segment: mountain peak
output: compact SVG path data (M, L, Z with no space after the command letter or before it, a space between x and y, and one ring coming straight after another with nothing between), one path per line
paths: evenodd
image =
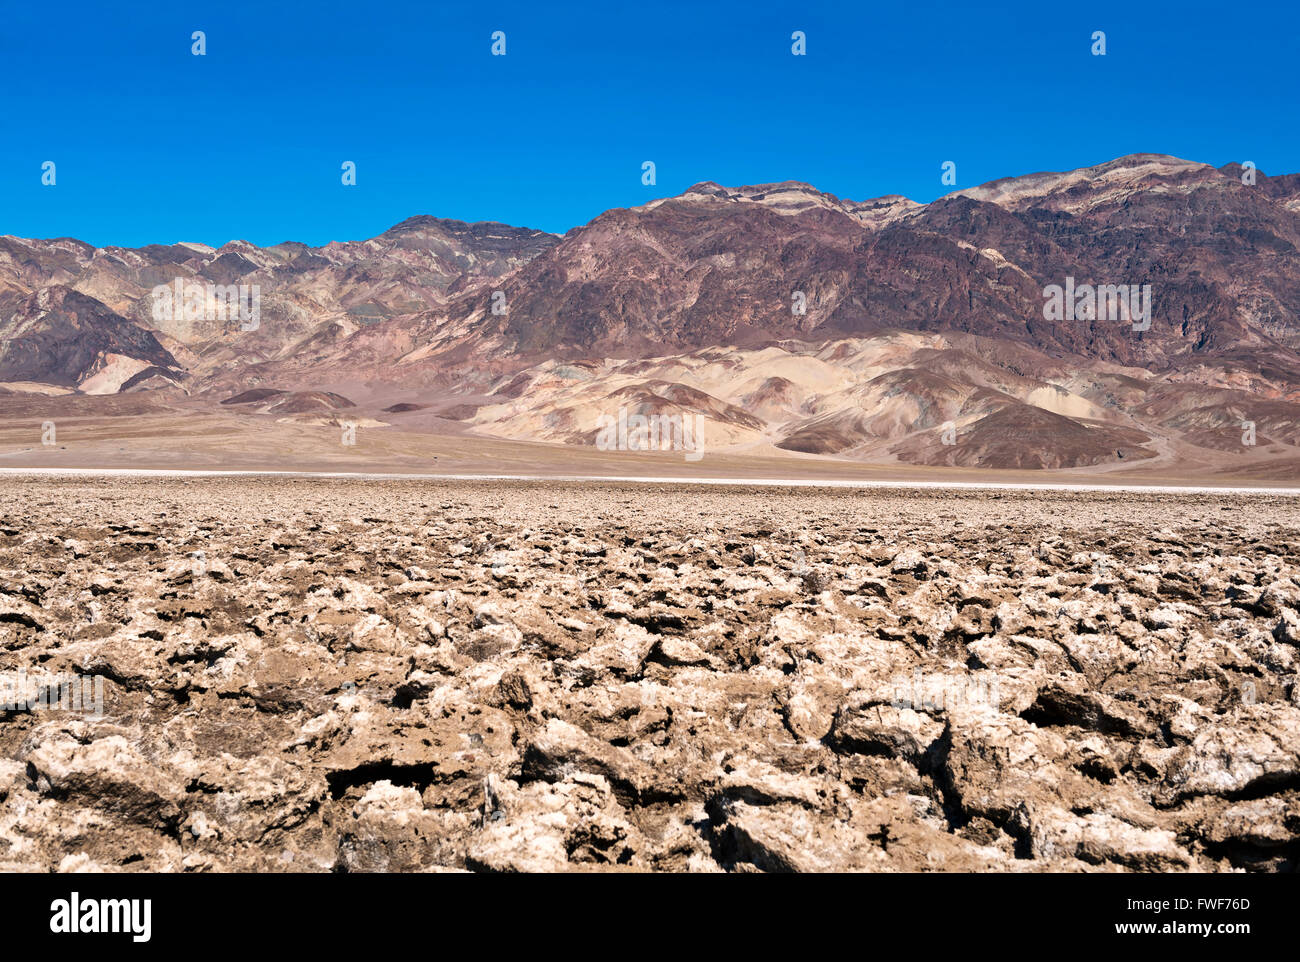
M427 214L420 214L409 217L387 229L380 236L404 233L423 230L435 229L444 230L453 225L466 226L463 222L443 219Z
M480 241L494 241L498 244L531 242L556 236L537 229L516 226L494 221L465 222L460 220L440 218L425 214L410 217L391 227L378 237L385 238L401 238L405 235L416 235L432 232L448 239L476 238Z
M652 210L666 202L757 204L785 214L795 214L810 210L823 209L848 213L847 205L837 197L803 182L791 181L733 187L726 187L712 181L705 181L692 186L679 195L656 200L635 209L640 210Z
M1037 203L1052 194L1063 194L1080 187L1089 187L1089 203L1094 203L1110 194L1140 189L1154 181L1216 174L1211 165L1156 153L1134 153L1095 165L1062 172L1040 172L1002 178L977 186L952 192L946 197L963 197L1015 208Z

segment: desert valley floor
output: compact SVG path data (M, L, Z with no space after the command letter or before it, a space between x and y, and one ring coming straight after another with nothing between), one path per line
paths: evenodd
M1294 870L1300 860L1300 503L1282 494L791 489L615 483L4 477L0 491L0 674L103 676L103 716L45 709L0 711L0 869L217 871L534 870L936 870L1071 871Z

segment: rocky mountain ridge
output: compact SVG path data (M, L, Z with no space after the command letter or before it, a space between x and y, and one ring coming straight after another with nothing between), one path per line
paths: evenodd
M0 391L71 390L89 394L161 388L219 402L252 388L338 394L381 415L431 410L489 437L594 444L596 421L628 404L635 415L671 408L706 419L707 444L734 450L781 450L808 455L999 467L1079 467L1243 448L1246 422L1254 423L1256 452L1300 465L1300 174L1274 177L1233 164L1219 168L1162 155L1138 154L1080 170L1006 178L919 204L898 196L851 202L796 182L728 188L708 181L636 208L610 210L559 237L530 229L413 217L366 241L259 248L246 242L96 249L77 241L0 238ZM204 300L192 311L157 312L156 286L191 285ZM261 298L254 323L222 309L223 290ZM1062 315L1046 307L1054 289L1071 301Z

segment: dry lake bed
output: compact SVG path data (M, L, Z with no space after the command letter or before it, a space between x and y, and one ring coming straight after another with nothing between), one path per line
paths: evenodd
M302 871L553 870L716 871L1294 871L1300 849L1300 500L1278 494L875 490L615 483L5 477L0 489L0 870Z

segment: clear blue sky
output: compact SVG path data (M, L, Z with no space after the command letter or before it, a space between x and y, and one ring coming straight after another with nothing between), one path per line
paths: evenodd
M459 3L314 0L311 4L134 0L53 5L9 1L0 20L0 233L39 237L74 236L98 245L245 239L263 245L290 239L314 243L370 237L413 214L505 222L562 232L612 207L631 206L708 179L730 185L798 179L852 200L898 192L924 202L944 193L939 165L955 161L959 188L1014 174L1079 167L1137 151L1163 152L1215 164L1252 159L1266 174L1300 171L1300 14L1295 3L1011 3L995 11L977 3L766 3ZM506 31L507 56L490 56L492 31ZM358 164L358 186L342 187L340 164ZM1107 56L1089 53L1094 29L1107 32ZM807 56L790 55L793 30L807 33ZM41 163L57 163L57 186L41 186ZM191 55L192 31L206 31L207 56ZM640 184L644 160L657 163L657 186Z

